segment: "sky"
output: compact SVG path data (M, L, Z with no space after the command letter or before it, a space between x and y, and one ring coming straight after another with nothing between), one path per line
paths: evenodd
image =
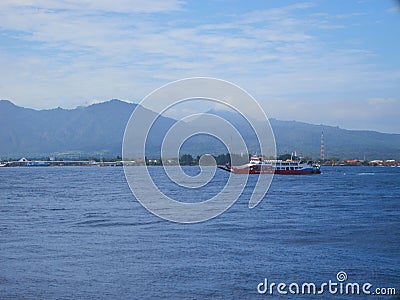
M400 2L392 0L356 0L264 1L211 0L199 1L169 0L98 0L94 1L86 0L0 0L0 99L7 99L18 105L36 109L69 108L115 99L138 103L152 91L169 82L189 77L214 77L232 82L249 92L261 105L269 117L285 120L294 120L317 124L333 125L348 129L365 129L391 133L400 133Z

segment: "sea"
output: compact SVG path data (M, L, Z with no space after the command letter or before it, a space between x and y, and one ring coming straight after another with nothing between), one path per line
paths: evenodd
M122 167L26 167L0 168L0 299L332 299L399 299L400 285L400 167L329 167L323 166L321 175L275 175L265 198L254 209L249 209L249 199L258 175L251 175L240 198L225 212L210 220L193 224L184 224L167 221L156 216L143 207L134 197L127 183ZM230 174L218 169L209 185L211 195ZM360 291L358 295L345 288L347 283L358 284ZM159 177L157 184L167 190L172 183ZM162 176L161 167L151 167L152 176ZM182 199L191 196L190 191L176 189ZM183 167L189 174L198 167ZM315 283L316 291L306 290ZM381 295L391 293L395 288L397 295ZM201 195L208 195L206 188Z

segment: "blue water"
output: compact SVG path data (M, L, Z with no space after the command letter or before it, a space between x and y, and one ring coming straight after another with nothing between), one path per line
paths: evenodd
M265 279L275 282L325 282L335 279L339 270L347 273L349 282L370 282L375 287L394 287L400 291L400 168L380 167L324 167L322 175L300 176L275 176L270 189L264 200L255 209L248 209L248 199L256 177L252 177L241 198L225 213L207 222L185 225L164 221L151 214L135 200L125 180L123 169L118 167L39 167L35 168L0 168L0 299L157 299L255 299L266 298L275 299L277 295L258 295L257 284ZM216 177L224 181L229 174L218 169ZM324 294L324 298L347 299L343 296ZM309 295L283 298L310 299ZM382 299L394 299L388 295Z

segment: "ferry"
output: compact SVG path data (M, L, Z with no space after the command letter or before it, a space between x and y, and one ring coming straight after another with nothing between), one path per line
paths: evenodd
M292 175L315 174L321 174L320 165L311 161L306 162L302 160L292 158L285 161L281 160L266 160L262 157L252 156L249 163L241 166L232 166L228 164L224 166L217 166L221 169L236 174L275 174Z

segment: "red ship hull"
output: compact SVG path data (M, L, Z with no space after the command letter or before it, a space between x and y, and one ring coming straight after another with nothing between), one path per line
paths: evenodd
M319 174L321 173L320 169L312 168L308 168L293 170L280 170L270 166L251 166L239 167L219 166L220 169L237 174L269 174L292 175L302 175Z

